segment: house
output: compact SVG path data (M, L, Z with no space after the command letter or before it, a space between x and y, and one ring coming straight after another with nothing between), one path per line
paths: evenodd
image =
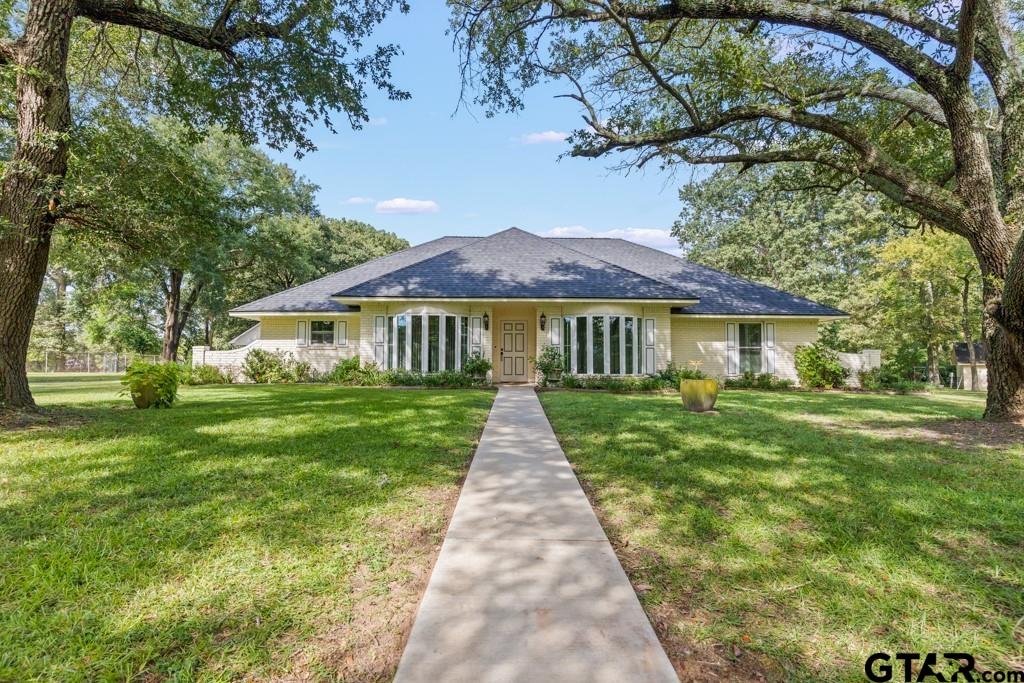
M547 344L561 349L568 373L624 376L656 372L673 363L682 368L696 362L707 375L722 377L752 371L796 380L794 353L798 346L816 342L819 323L846 317L842 311L681 259L663 252L619 239L541 237L513 227L487 237L443 237L257 300L232 310L230 315L257 321L244 346L226 352L194 347L192 362L236 369L253 347L291 353L322 371L329 371L337 362L355 356L383 367L425 372L460 368L464 360L476 353L493 361L494 382L528 382L534 379L532 361Z
M975 357L978 377L978 387L973 386L969 350L967 344L962 342L954 344L954 351L956 362L956 384L957 388L976 391L987 391L987 355L988 349L986 344L982 342L974 342Z

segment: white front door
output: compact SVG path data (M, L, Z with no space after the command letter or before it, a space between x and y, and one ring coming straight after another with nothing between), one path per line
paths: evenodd
M501 362L501 381L512 382L527 382L527 321L512 320L510 321L502 321L500 358Z

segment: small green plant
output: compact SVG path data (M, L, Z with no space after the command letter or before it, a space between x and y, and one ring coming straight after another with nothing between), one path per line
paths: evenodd
M174 362L158 363L149 363L137 361L129 366L121 380L123 387L122 393L128 393L137 407L141 409L150 408L170 408L176 399L178 386L182 376L182 368Z
M557 346L546 346L542 351L539 357L532 359L537 370L540 375L540 386L546 387L553 381L557 382L563 370L563 356Z
M727 378L724 383L725 388L730 389L757 389L773 391L776 390L786 390L794 388L794 381L787 379L780 379L769 373L763 373L757 374L748 371L737 377Z
M840 364L836 352L817 344L798 347L795 353L796 370L802 386L806 388L818 389L842 387L848 374L847 370Z
M248 353L243 361L242 372L251 382L261 384L307 382L313 381L316 377L309 363L296 361L290 353L272 352L261 349L253 349Z
M475 378L479 381L482 381L486 375L492 368L492 363L477 352L463 361L462 371L468 375Z
M189 366L185 368L183 373L184 377L183 380L185 384L190 385L223 384L232 382L232 378L230 374L210 365L200 365L193 367Z
M708 377L699 369L700 361L690 361L687 368L680 368L673 362L669 362L666 368L656 373L657 377L673 387L677 387L680 380L687 379L704 379Z
M560 383L563 388L574 389L602 390L617 393L623 393L653 391L678 388L674 383L659 376L618 376L596 375L567 375L562 376Z

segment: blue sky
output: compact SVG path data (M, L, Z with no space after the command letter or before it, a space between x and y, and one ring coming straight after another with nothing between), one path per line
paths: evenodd
M416 244L444 235L486 235L513 225L539 234L620 236L670 251L676 246L668 233L679 211L677 186L688 179L688 173L672 178L655 170L627 175L607 170L612 160L558 159L567 147L560 137L582 124L576 102L554 97L567 91L563 83L540 87L529 93L525 111L489 119L475 106L455 112L460 86L457 56L453 52L450 36L445 35L449 15L442 2L416 3L409 14L391 16L374 35L375 42L397 42L404 51L393 63L394 83L413 94L409 101L393 102L374 90L367 103L373 121L358 132L340 126L337 135L320 128L311 135L319 150L298 160L289 153L274 155L320 186L319 205L325 215L357 219L394 232Z

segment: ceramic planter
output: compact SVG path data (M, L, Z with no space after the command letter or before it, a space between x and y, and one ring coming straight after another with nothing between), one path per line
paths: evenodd
M136 407L140 409L146 409L152 406L155 402L157 398L156 388L152 385L144 384L131 391L131 397Z
M717 399L718 391L718 382L713 379L681 379L680 384L680 393L684 407L691 412L706 412L712 410Z

